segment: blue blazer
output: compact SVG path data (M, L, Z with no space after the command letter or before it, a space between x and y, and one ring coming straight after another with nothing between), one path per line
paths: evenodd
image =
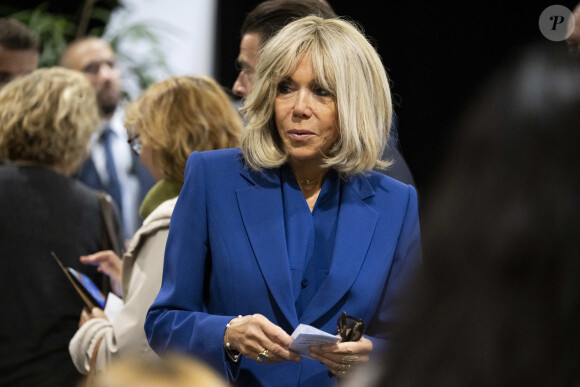
M299 323L310 324L332 334L337 334L336 318L344 311L367 322L367 337L372 340L376 350L388 336L388 326L397 319L394 304L411 271L419 264L420 240L417 198L415 189L377 172L352 177L343 183L335 246L329 274L299 319L295 307L284 226L282 195L279 169L270 169L260 173L251 171L245 166L239 148L190 154L185 172L185 183L172 216L166 249L162 284L159 294L148 312L145 329L151 347L159 353L169 350L189 353L207 362L226 378L236 381L237 385L314 386L332 385L335 381L320 362L305 358L299 363L264 364L243 357L239 363L229 363L223 348L223 340L226 324L235 316L259 313L291 334Z

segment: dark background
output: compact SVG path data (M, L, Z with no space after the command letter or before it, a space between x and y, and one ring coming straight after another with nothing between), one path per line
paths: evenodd
M557 4L573 9L580 0L553 1L528 0L524 2L451 2L400 0L327 0L338 15L349 18L359 23L382 57L390 78L399 125L398 130L401 150L414 176L420 195L426 196L437 181L438 169L447 151L447 147L457 130L458 121L473 97L492 73L512 55L534 41L545 40L538 27L539 16L546 7ZM224 86L231 87L237 74L234 64L239 50L239 32L244 16L262 0L218 0L215 70L215 78ZM79 14L83 3L64 0L47 1L49 11ZM37 0L2 0L2 8L32 8L44 2ZM120 4L119 0L97 0L96 6L111 10ZM100 23L93 19L91 25Z
M545 40L538 27L538 20L541 13L548 5L561 4L572 10L579 1L560 1L556 2L531 0L510 5L505 2L455 2L448 4L432 1L376 1L328 0L338 15L346 16L360 24L379 52L390 77L396 112L399 119L399 138L402 153L410 167L421 195L428 195L437 178L437 172L450 140L456 131L461 114L479 89L495 69L524 46L534 41ZM234 63L239 50L239 30L244 17L260 0L219 0L216 75L219 82L230 87L236 78Z

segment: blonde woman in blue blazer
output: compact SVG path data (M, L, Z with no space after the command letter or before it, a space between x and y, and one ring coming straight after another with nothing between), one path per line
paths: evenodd
M147 316L145 329L151 347L160 354L169 351L186 352L207 362L235 385L314 386L332 385L345 374L380 350L388 342L389 330L397 319L395 304L411 272L419 265L420 238L417 198L414 188L371 170L390 165L380 158L389 133L392 109L388 78L378 55L360 31L347 21L310 16L288 24L264 46L256 71L253 89L242 110L247 123L241 137L241 149L200 152L190 154L185 173L185 182L171 220L161 289ZM290 349L292 331L302 322L334 335L342 312L366 322L366 334L355 341L340 340L337 344L310 347L309 356L301 357Z

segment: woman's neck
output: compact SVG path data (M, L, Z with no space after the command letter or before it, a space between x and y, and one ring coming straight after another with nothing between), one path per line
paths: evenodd
M310 189L316 188L320 189L322 186L325 177L328 172L328 168L322 168L319 163L312 163L304 162L290 161L289 164L291 170L301 188L305 188Z
M328 168L322 168L319 163L314 164L314 163L290 161L289 164L291 170L308 204L311 211L312 211L322 187L325 178L328 172Z

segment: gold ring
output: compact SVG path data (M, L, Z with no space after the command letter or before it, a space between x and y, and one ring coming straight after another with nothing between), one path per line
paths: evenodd
M344 355L342 359L342 363L354 363L358 361L359 357L356 355Z
M269 359L268 355L269 351L266 349L263 350L263 351L259 353L256 360L258 361L256 362L263 362Z

